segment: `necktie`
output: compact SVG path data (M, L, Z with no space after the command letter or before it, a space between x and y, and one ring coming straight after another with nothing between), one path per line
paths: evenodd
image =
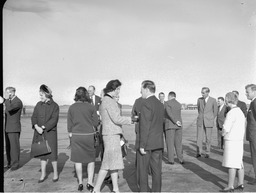
M204 100L204 108L206 105L206 100L204 98L203 102Z
M91 97L91 103L94 105L93 97Z

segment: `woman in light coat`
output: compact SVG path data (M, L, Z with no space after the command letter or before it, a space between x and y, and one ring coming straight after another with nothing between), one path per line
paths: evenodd
M102 133L104 145L104 153L101 168L98 175L96 184L94 188L94 192L99 192L104 179L108 172L110 170L113 186L113 192L119 192L118 183L118 170L124 169L124 165L122 157L120 142L120 137L122 134L122 130L121 126L127 124L133 123L131 117L125 117L120 115L120 110L116 101L114 98L119 95L121 84L120 80L111 80L106 86L104 90L105 95L104 96L100 108L100 113L102 121L103 128Z
M231 92L226 94L225 100L226 104L230 107L230 111L227 114L223 127L222 135L224 136L224 152L222 166L227 167L229 176L228 183L228 187L225 188L219 191L223 192L232 192L235 190L243 190L244 186L243 187L244 175L244 167L242 159L243 159L243 143L245 131L245 118L243 113L240 108L236 105L238 100L236 95ZM234 189L234 184L236 173L238 171L238 186Z

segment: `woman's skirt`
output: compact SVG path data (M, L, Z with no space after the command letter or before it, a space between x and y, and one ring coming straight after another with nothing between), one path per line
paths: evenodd
M101 169L106 170L119 170L124 168L124 166L121 149L120 140L120 135L111 135L109 136L103 136L104 148L104 153L102 162Z
M229 168L231 168L240 169L244 167L243 164L243 160L242 162L243 156L243 141L236 141L224 140L224 150L222 166Z
M84 163L86 164L91 162L95 162L95 157L96 153L94 145L94 134L90 135L86 135L74 134L73 132L71 139L71 161L75 162L76 163Z

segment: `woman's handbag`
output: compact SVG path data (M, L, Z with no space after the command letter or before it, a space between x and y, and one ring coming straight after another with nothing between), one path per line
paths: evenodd
M42 137L42 141L39 141L32 143L31 148L31 157L36 157L49 154L51 153L51 149L49 145L47 140L46 140L44 135L45 135L43 132Z
M128 142L124 137L122 134L120 141L122 156L123 158L127 156L128 148L127 144Z
M96 131L94 135L94 146L97 147L100 145L100 133Z

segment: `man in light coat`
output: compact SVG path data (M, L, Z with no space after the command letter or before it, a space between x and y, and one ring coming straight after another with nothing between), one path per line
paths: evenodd
M206 151L205 158L209 158L210 155L211 141L212 130L214 126L214 122L218 111L216 99L213 98L209 96L210 90L208 87L203 87L201 91L202 97L199 98L197 102L198 111L197 124L197 151L196 158L201 157L202 151L203 138L203 134L205 134L206 138Z

